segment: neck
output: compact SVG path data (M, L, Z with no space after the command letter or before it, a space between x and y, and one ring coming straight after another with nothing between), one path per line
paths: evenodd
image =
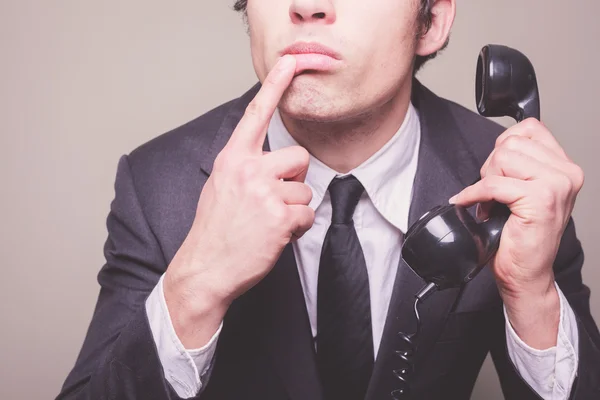
M410 96L412 85L410 81L402 86L393 98L386 102L353 118L332 122L319 122L298 120L291 117L282 112L281 117L287 129L295 140L315 157L332 169L340 173L346 173L362 164L386 144L394 135L404 122L410 101Z

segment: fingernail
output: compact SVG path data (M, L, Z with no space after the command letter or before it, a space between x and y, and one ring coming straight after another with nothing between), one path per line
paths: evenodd
M456 198L457 200L458 195L456 195L452 196L449 200L450 205L451 204L455 204L456 202Z

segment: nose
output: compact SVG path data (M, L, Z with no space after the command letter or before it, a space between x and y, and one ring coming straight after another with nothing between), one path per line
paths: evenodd
M292 0L289 11L290 18L294 24L313 23L331 24L335 22L336 16L334 7L331 0Z

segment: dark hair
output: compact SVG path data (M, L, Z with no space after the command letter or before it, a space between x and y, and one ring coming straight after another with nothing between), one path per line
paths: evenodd
M421 5L419 9L418 17L420 29L417 33L417 36L422 36L430 29L432 22L433 15L428 5L431 0L421 0ZM419 69L429 60L435 58L439 52L439 51L426 56L416 56L415 61L414 69L413 73L416 74ZM236 0L233 8L236 11L241 11L246 12L247 4L247 0ZM449 42L449 38L440 50L440 51L446 48Z

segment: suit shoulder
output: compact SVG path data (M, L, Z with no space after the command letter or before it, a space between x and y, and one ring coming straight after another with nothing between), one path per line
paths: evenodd
M206 177L201 171L200 164L206 156L221 125L237 99L219 106L195 119L150 140L135 149L126 156L127 164L136 196L147 222L165 249L167 258L173 257L172 251L178 248L187 231L181 228L191 226L198 198Z
M220 105L200 116L180 126L158 136L132 150L128 156L130 164L135 165L162 162L167 160L184 159L188 156L192 156L196 157L201 156L206 147L210 145L225 116L237 99L235 99Z

